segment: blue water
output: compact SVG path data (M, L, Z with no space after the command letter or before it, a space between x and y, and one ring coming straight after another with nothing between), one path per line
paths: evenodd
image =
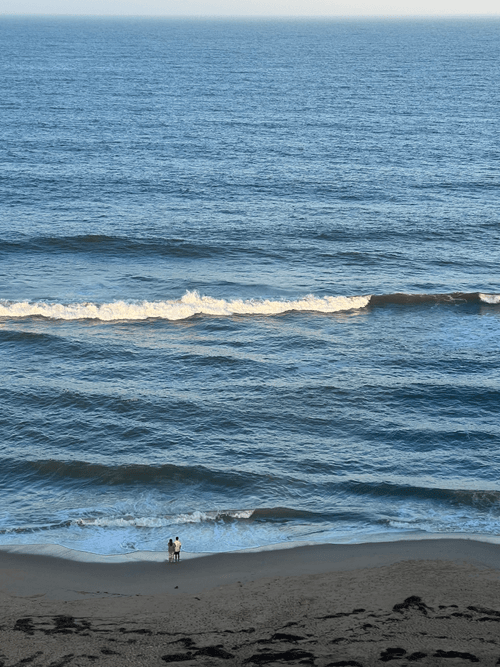
M222 551L295 542L350 542L465 533L495 539L500 533L500 289L498 273L500 231L499 20L351 21L257 21L13 18L0 17L0 545L51 544L101 554L164 550L169 538L179 535L187 552Z

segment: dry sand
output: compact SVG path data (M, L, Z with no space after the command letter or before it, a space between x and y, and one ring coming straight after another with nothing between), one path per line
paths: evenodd
M33 667L157 665L210 666L253 665L380 666L387 662L396 667L403 665L500 665L500 546L471 540L442 539L354 545L320 545L254 553L222 554L182 561L178 564L147 562L117 563L92 563L0 551L0 667L28 665Z

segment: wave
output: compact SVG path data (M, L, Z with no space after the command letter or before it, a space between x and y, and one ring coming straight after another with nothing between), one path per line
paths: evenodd
M265 524L274 523L332 521L355 517L357 521L371 521L369 506L390 507L401 503L418 506L424 503L429 508L446 508L445 512L452 511L490 513L500 520L500 490L484 488L449 488L438 486L422 486L387 482L366 482L332 479L324 486L320 483L310 482L314 487L314 493L342 499L343 509L336 505L312 509L277 506L236 509L195 510L177 515L163 514L155 501L153 515L147 519L129 516L129 511L105 519L99 511L96 516L78 518L77 524L110 525L122 525L138 522L142 525L158 525L246 520ZM223 491L242 496L266 488L266 475L253 472L240 472L233 470L216 470L202 466L178 466L170 464L151 466L138 464L111 466L80 461L59 461L55 460L21 461L3 458L2 465L5 479L20 478L27 484L39 483L33 476L42 480L45 487L55 483L60 490L61 484L98 491L105 487L119 486L146 489L153 493L168 486L172 493L185 493L186 486ZM289 483L284 476L281 482Z
M500 295L492 294L479 294L480 300L487 304L496 305L500 304Z
M483 510L494 510L500 512L500 491L488 489L455 489L435 487L421 487L417 486L394 484L388 482L374 483L348 482L340 485L345 491L354 495L375 498L391 498L404 500L431 501L440 504L457 507L468 507Z
M8 471L9 476L15 475L26 480L33 477L43 478L47 484L52 479L57 485L64 483L86 486L131 486L144 485L150 488L157 486L162 488L167 484L171 486L185 484L232 489L237 489L240 493L248 486L262 485L263 475L250 472L240 472L233 470L216 470L203 466L186 466L170 464L151 466L143 464L107 465L100 463L91 463L80 460L71 461L50 459L30 461L4 458L1 459L2 471Z
M2 469L9 478L23 476L40 476L46 485L53 480L58 484L78 482L92 486L141 486L150 489L154 486L164 489L167 484L172 490L176 484L200 485L204 487L233 489L242 494L247 487L262 489L267 477L264 473L230 470L218 470L203 466L187 466L168 464L153 466L142 464L114 465L107 466L101 463L90 463L80 460L67 461L50 459L30 461L2 458ZM484 488L449 488L437 486L419 486L387 482L363 482L351 480L332 480L328 485L328 493L333 496L339 494L344 498L364 497L369 501L391 499L409 501L428 501L442 505L483 509L493 509L500 513L500 490ZM297 508L275 506L238 510L195 511L181 515L186 522L198 522L204 520L213 520L231 514L235 518L251 518L260 521L312 520L338 517L339 509L314 511Z
M240 299L228 300L199 295L197 292L188 292L179 300L171 300L155 302L144 301L139 303L129 303L122 301L101 304L89 303L75 303L66 305L58 303L35 302L6 302L0 303L0 318L21 318L37 316L51 319L66 320L96 319L103 321L131 321L153 319L164 319L173 321L182 320L198 315L225 317L237 315L252 315L269 316L294 311L308 311L331 313L362 308L368 304L370 296L346 297L339 297L328 296L320 298L311 295L297 300L244 300Z
M227 238L222 242L204 241L198 237L195 242L189 239L173 237L169 238L159 237L125 237L96 234L50 237L32 237L16 239L0 239L0 255L21 254L79 254L110 257L149 258L165 258L216 259L236 257L241 255L273 258L280 254L279 250L267 249L260 247L249 247L247 238L243 235L228 242Z
M203 511L199 510L180 514L151 517L136 517L128 515L117 517L91 517L79 518L72 521L73 525L86 526L123 527L127 526L142 527L151 527L221 522L226 523L245 521L276 521L281 522L289 520L305 519L312 522L324 519L323 513L318 513L285 507L273 507L271 508L237 509L224 509Z
M106 533L108 542L117 531L122 542L125 535L135 535L132 542L127 542L125 546L137 549L137 541L153 539L153 545L161 534L159 545L168 533L190 536L189 540L212 539L220 545L221 530L227 540L232 535L247 536L251 544L259 544L259 535L272 535L276 542L281 541L285 524L292 525L290 536L330 542L360 539L380 532L381 526L392 531L414 532L452 536L471 534L489 536L499 534L499 492L436 489L429 494L429 498L443 500L448 507L440 509L430 506L424 514L419 508L406 507L402 513L395 509L390 509L381 516L368 518L358 512L349 517L335 511L317 512L280 507L241 509L198 510L175 514L142 514L97 512L93 515L85 514L37 524L6 526L0 528L0 540L26 536L46 535L51 533L64 542L78 536L78 544L83 539L96 539L91 537L84 538L84 534L95 535L96 529L102 537ZM476 511L466 517L463 513L463 504L472 506ZM421 492L415 494L417 498L430 489L415 489ZM210 548L201 550L213 551L213 543ZM393 488L394 495L400 494Z
M199 258L225 255L228 251L227 246L221 246L210 244L196 243L180 238L127 238L115 236L89 234L85 235L53 237L39 237L15 240L2 239L0 245L2 254L24 252L47 254L45 253L81 253L97 255L135 256L142 257L154 255L159 256Z
M483 303L493 305L500 304L500 295L496 294L488 294L477 292L465 293L467 292L452 292L450 293L426 293L420 294L416 293L396 293L381 295L371 295L370 300L370 306L387 305L391 304L402 305L436 304L447 303Z
M29 534L71 527L72 523L71 519L70 520L59 521L52 523L42 524L34 526L33 525L8 527L0 529L0 535Z
M302 518L311 521L318 520L323 517L312 512L296 510L290 508L279 507L275 508L237 509L225 509L187 512L175 515L139 516L133 516L129 514L110 516L83 516L45 524L9 527L0 529L0 535L28 534L73 527L82 528L135 528L140 529L159 528L197 524L233 523L253 521L279 521L294 520Z
M310 295L295 300L237 299L229 300L200 295L194 291L185 294L181 299L152 302L148 301L136 302L118 301L100 304L87 302L67 304L44 302L0 302L0 318L18 318L39 317L58 320L79 320L90 319L110 322L115 321L135 321L153 319L161 319L176 321L202 315L220 317L245 316L273 316L291 312L313 312L326 314L352 310L358 310L368 306L436 304L441 303L481 303L491 305L500 305L500 294L468 293L458 292L443 294L412 294L398 293L382 295L344 296L330 296L318 297Z
M100 527L121 528L126 527L145 528L168 527L166 526L219 522L229 522L241 520L247 520L251 518L254 510L230 510L196 511L175 515L134 517L129 515L112 517L85 517L72 520L71 524L83 527L88 527L95 526Z

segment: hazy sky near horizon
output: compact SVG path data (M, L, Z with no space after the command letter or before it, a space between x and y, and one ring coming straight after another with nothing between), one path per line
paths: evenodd
M0 14L116 15L175 16L361 16L384 16L388 17L415 16L500 15L500 0L494 0L184 0L180 2L176 0L0 0Z

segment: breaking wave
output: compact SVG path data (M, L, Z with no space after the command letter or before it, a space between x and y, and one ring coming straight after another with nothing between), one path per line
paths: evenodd
M151 528L167 526L191 524L210 522L227 522L250 519L255 511L251 509L249 510L230 510L196 511L175 515L137 517L131 516L83 518L79 518L72 521L73 525L85 527L89 526L108 527L122 527Z
M164 319L174 321L182 320L201 315L221 317L242 316L272 316L294 311L302 312L333 313L389 304L414 305L429 303L482 303L492 305L500 305L500 295L477 293L421 294L409 294L399 293L383 295L343 296L330 296L318 297L310 295L294 300L220 299L208 296L202 296L194 291L185 294L181 299L152 302L146 301L135 303L120 301L99 304L95 303L79 303L65 304L45 302L0 302L0 318L15 318L38 317L60 320L73 320L92 319L104 321L132 321L152 319Z
M480 294L480 299L485 303L489 304L496 305L500 304L500 295L490 294Z
M93 527L102 528L133 528L142 529L181 526L189 524L216 523L228 523L251 520L282 520L287 518L291 519L303 516L314 516L314 513L302 512L287 508L271 508L267 509L255 509L196 511L174 515L140 516L127 515L80 517L39 525L17 526L0 529L0 535L7 534L32 533L73 527L89 528Z
M292 311L311 311L329 313L361 308L367 305L370 300L370 296L346 297L339 297L328 296L321 298L309 296L296 300L245 300L237 299L231 300L219 299L207 296L201 296L196 292L188 292L179 300L172 300L153 302L128 303L124 301L99 304L92 303L54 304L42 302L32 303L24 302L0 303L0 317L19 318L36 316L53 319L71 320L94 319L106 321L164 319L173 321L186 319L198 315L229 317L235 315L276 315Z

